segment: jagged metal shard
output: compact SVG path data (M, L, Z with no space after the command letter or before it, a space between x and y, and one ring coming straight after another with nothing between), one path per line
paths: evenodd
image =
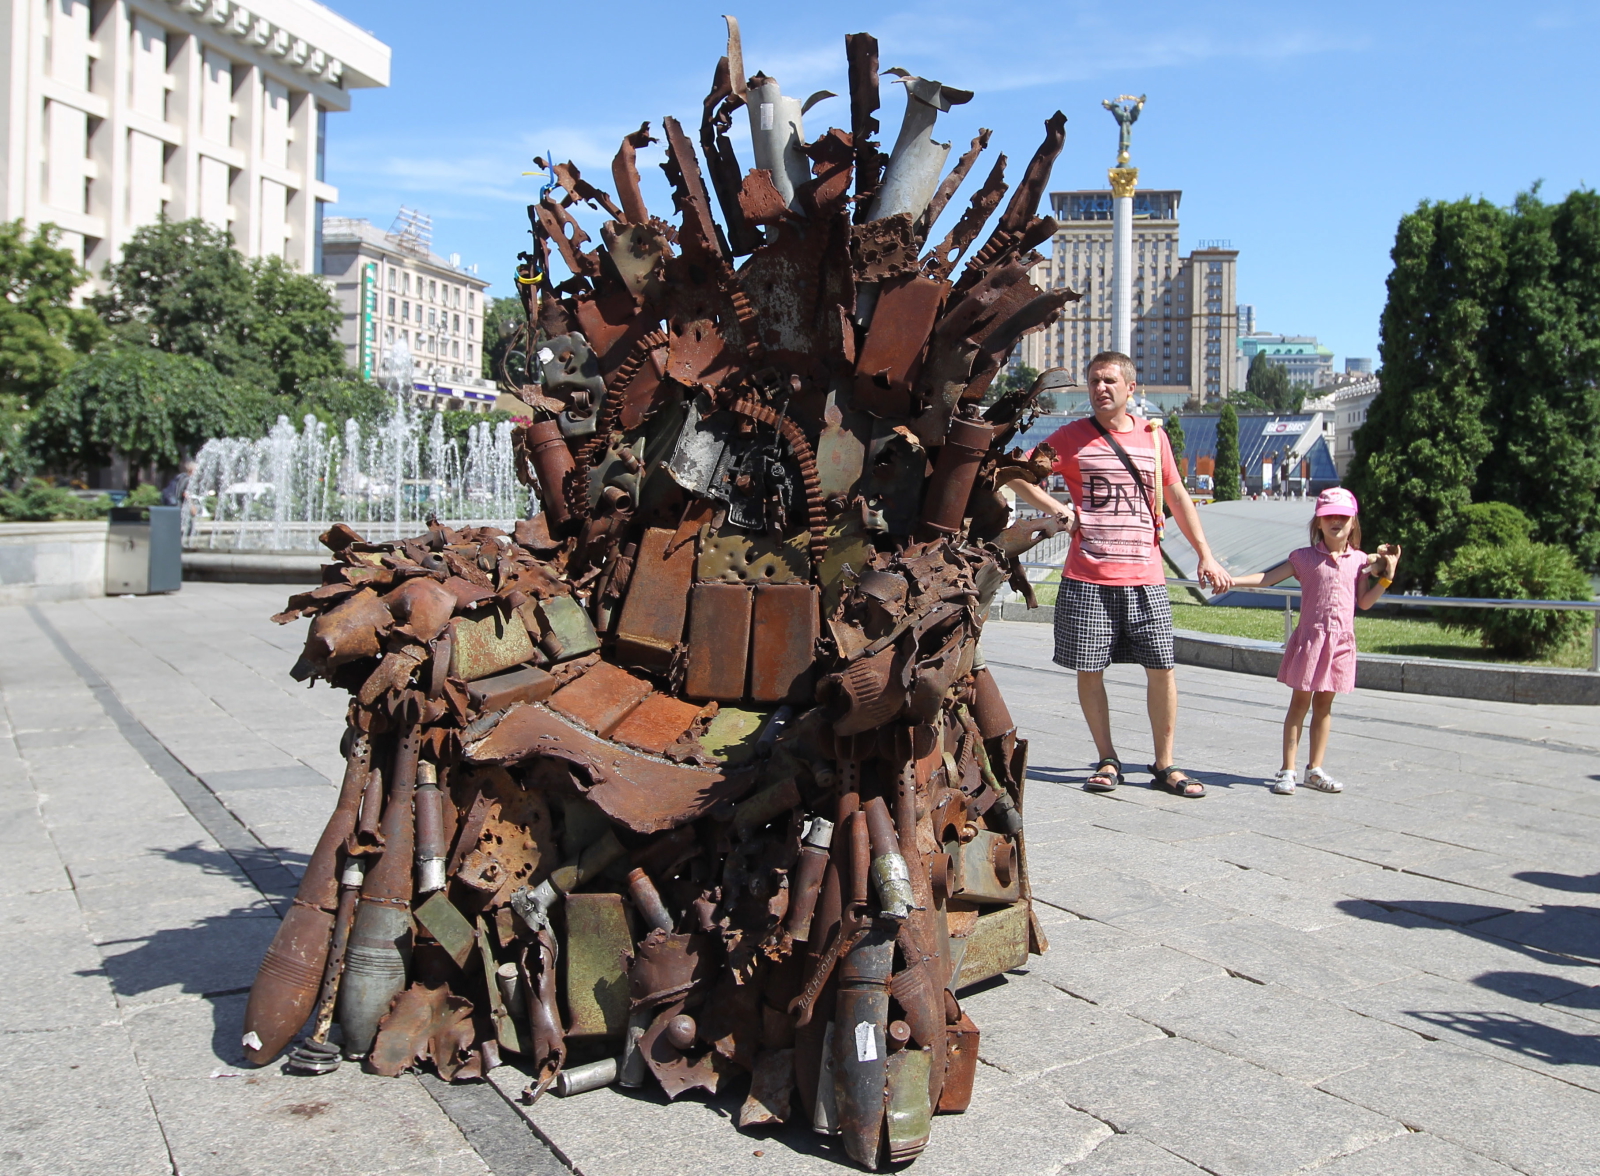
M386 1075L422 1063L457 1081L513 1059L530 1074L529 1097L658 1082L670 1097L752 1075L741 1124L786 1122L837 1135L846 1154L868 1169L912 1159L927 1145L929 1116L967 1107L979 1036L958 995L1046 948L1031 908L1023 821L1026 748L976 647L991 597L1051 524L1008 523L999 485L1047 475L1050 462L1006 447L1062 373L978 407L1016 338L1051 321L1069 294L1042 292L1026 279L1054 225L1036 207L1063 136L1059 112L995 228L958 274L954 268L1004 197L1003 156L950 234L929 251L929 230L989 141L985 130L940 184L948 146L931 138L936 115L970 94L904 74L908 114L891 156L873 141L880 92L877 45L866 33L847 38L851 127L805 141L801 105L764 74L747 78L734 20L699 136L724 223L714 220L699 157L677 120L665 119L666 172L678 217L671 225L645 208L635 163L649 124L625 139L612 169L619 201L556 163L559 187L530 209L535 245L516 275L527 315L518 340L540 382L516 388L531 417L517 432L518 467L542 508L511 531L435 524L415 538L372 543L341 524L322 538L334 557L317 589L294 596L278 619L314 618L296 673L350 691L345 785L293 908L261 967L243 1027L252 1060L270 1061L316 1005L314 1032L295 1057L308 1073L338 1064L327 1038L337 1009L345 1054ZM726 131L745 107L758 165L743 173ZM569 212L580 201L610 215L594 245ZM552 250L574 276L554 283Z

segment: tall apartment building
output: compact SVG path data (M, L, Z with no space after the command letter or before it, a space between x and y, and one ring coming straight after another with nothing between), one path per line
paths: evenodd
M350 90L388 85L391 50L372 36L313 0L250 0L249 8L221 0L7 0L0 16L0 221L20 218L31 227L49 221L63 229L63 241L98 277L135 229L165 214L175 220L200 217L233 233L236 246L247 256L276 255L315 273L321 208L339 195L324 179L326 113L350 109Z
M1183 257L1179 249L1179 190L1151 190L1135 192L1133 235L1133 350L1140 383L1150 391L1184 391L1197 400L1225 398L1233 386L1229 380L1238 314L1235 302L1237 252L1217 242ZM1044 289L1068 287L1084 294L1080 302L1067 304L1058 322L1021 340L1019 362L1040 370L1059 365L1080 374L1092 355L1111 346L1112 248L1112 194L1110 189L1051 193L1053 215L1061 226L1053 239L1051 256L1036 268L1033 281Z
M405 210L387 233L363 219L328 217L323 228L323 269L343 314L341 333L348 364L368 380L381 380L394 371L394 359L403 347L412 360L412 392L422 408L492 410L496 397L495 385L481 377L484 293L489 283L462 267L457 256L446 259L432 252L426 218Z

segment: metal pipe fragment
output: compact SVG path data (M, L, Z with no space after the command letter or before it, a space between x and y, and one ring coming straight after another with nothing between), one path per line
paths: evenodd
M634 868L628 875L629 891L636 908L650 926L671 933L674 926L674 920L666 908L654 883L644 869Z
M803 839L798 863L795 872L785 929L794 942L805 942L809 939L812 922L825 872L830 859L830 849L834 827L832 822L820 817L813 819Z
M567 477L575 467L574 457L556 419L546 417L526 425L526 452L537 481L540 501L552 527L558 528L569 522L572 516L566 499L565 486Z
M443 889L446 884L446 855L448 848L444 834L443 795L437 784L437 768L432 762L423 761L418 766L418 785L415 797L417 894L427 894Z
M945 442L940 449L932 477L928 481L920 521L924 537L930 539L960 533L980 464L988 452L994 436L994 426L957 417L951 420Z
M865 805L864 812L869 832L873 857L871 865L872 881L879 900L880 911L883 916L898 923L905 921L917 904L912 890L908 865L900 850L900 844L885 802L881 797L874 797Z

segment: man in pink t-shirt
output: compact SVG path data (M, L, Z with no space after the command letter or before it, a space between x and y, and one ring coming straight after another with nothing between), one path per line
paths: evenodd
M1204 786L1173 765L1172 748L1177 705L1171 611L1159 543L1165 506L1199 557L1198 578L1220 593L1232 580L1212 557L1195 508L1184 487L1164 431L1127 411L1137 374L1133 360L1120 352L1101 352L1088 364L1091 415L1059 428L1047 441L1058 456L1055 471L1065 479L1073 505L1061 504L1030 482L1010 483L1021 500L1070 520L1072 539L1055 610L1055 663L1076 672L1079 700L1100 760L1084 788L1109 792L1124 780L1114 745L1103 673L1110 662L1135 662L1146 667L1148 705L1156 760L1150 767L1157 784L1179 796L1203 797Z

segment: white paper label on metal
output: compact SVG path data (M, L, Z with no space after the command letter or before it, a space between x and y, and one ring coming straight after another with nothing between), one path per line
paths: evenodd
M549 347L539 348L537 356L541 363L548 363L553 357L554 353Z
M878 1055L874 1025L869 1022L859 1022L855 1029L855 1038L857 1057L858 1062L869 1062L877 1059Z
M759 103L759 117L760 129L764 131L774 129L774 103Z
M257 1033L253 1029L245 1034L242 1039L242 1044L246 1049L260 1050L262 1047L262 1043Z

